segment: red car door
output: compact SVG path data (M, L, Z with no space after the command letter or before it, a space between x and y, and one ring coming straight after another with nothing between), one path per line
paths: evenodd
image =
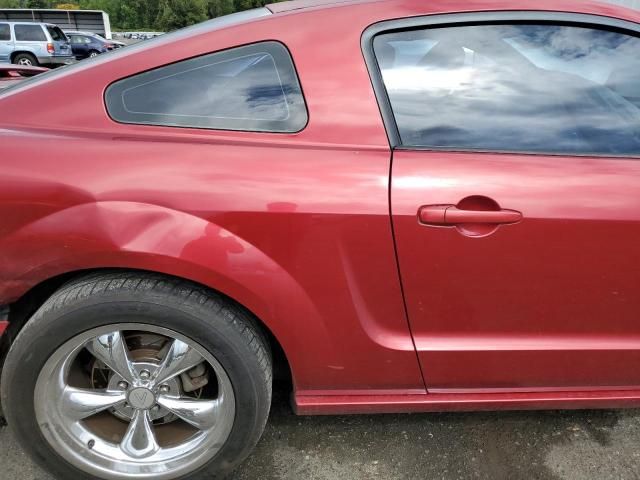
M640 385L640 219L640 68L636 53L640 48L634 24L586 16L513 13L493 13L410 20L380 25L368 33L377 60L369 58L377 74L377 88L395 149L391 185L391 208L398 258L410 322L429 391L502 390L621 388Z

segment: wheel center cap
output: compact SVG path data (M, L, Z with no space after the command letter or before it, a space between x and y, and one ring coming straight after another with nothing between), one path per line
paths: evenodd
M150 409L155 403L155 396L151 390L142 387L138 387L131 390L128 395L128 403L134 408L139 410L143 410Z

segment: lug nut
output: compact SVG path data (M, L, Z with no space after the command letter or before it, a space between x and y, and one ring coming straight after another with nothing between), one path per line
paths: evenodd
M159 389L160 393L166 394L170 392L170 387L167 385L161 385Z
M118 387L123 390L126 390L128 387L128 383L124 381L120 381L119 383L118 381Z
M140 373L140 378L143 380L147 380L149 379L151 375L149 371L147 370L142 370Z

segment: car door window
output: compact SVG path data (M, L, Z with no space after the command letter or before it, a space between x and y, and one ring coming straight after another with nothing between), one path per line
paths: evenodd
M172 64L116 82L109 87L106 94L107 109L114 120L124 123L216 129L279 132L297 132L305 127L307 120L307 113L302 93L290 55L282 44L275 42L265 42L232 49Z
M15 25L14 28L15 33L16 41L47 41L47 38L41 26L33 24L35 25Z
M0 41L10 41L11 39L9 24L4 23L0 23Z
M374 41L374 48L403 147L498 151L537 152L586 155L640 155L640 39L628 34L603 29L549 24L516 24L512 25L478 25L423 29L378 35Z
M82 45L90 43L90 42L86 37L78 36L70 36L70 40L72 44L77 45Z

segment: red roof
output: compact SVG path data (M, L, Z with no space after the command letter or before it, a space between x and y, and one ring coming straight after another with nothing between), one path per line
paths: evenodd
M270 4L266 7L274 13L286 12L294 10L325 6L344 3L359 3L363 0L294 0L283 2Z

